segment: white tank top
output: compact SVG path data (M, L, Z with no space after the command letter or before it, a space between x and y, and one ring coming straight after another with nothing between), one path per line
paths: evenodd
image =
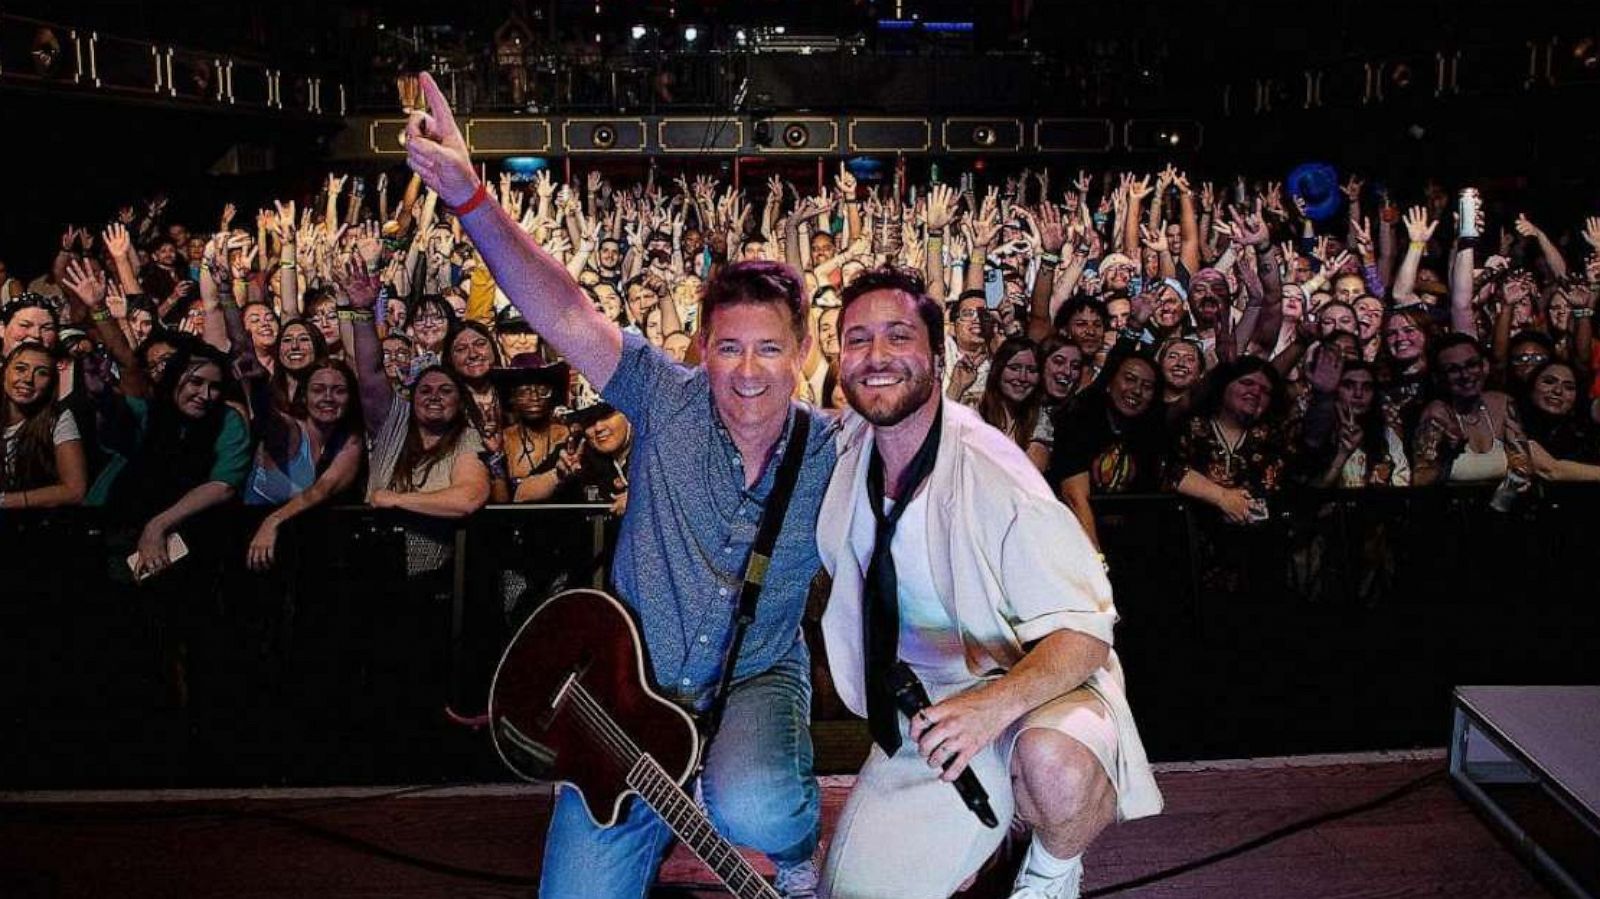
M1498 481L1504 478L1508 469L1508 460L1502 440L1497 435L1488 450L1481 452L1472 451L1469 441L1451 465L1448 481L1464 483ZM1493 414L1485 403L1483 407L1485 419L1494 426ZM1466 429L1460 415L1451 410L1456 416L1457 425L1465 435Z

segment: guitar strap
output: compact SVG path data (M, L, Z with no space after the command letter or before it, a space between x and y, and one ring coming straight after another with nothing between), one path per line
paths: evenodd
M700 763L703 768L706 755L703 750L708 747L719 729L745 634L755 617L756 607L770 564L775 545L801 468L810 430L810 414L803 406L796 410L790 437L765 505L754 543L745 566L743 582L735 615L733 636L724 660L718 689L706 714L701 744Z

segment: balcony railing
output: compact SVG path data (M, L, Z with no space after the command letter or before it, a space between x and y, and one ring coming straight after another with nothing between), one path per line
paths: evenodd
M344 84L313 73L298 73L256 61L146 40L128 38L0 12L0 86L89 93L196 107L246 110L342 119L350 103Z

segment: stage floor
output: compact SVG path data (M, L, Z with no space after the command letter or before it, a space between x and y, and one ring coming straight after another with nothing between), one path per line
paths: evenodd
M422 897L426 896L531 897L537 873L537 845L550 802L540 787L484 786L445 788L0 794L0 897ZM1167 805L1164 815L1115 827L1102 838L1087 858L1086 894L1155 897L1544 897L1550 895L1451 790L1444 775L1443 751L1380 756L1309 757L1157 766ZM710 875L679 847L664 869L663 880L681 888L657 890L658 896L721 895L693 888L710 883ZM831 824L849 789L850 777L825 777L825 822ZM1253 843L1259 844L1153 882L1145 878ZM1101 893L1136 880L1138 886Z

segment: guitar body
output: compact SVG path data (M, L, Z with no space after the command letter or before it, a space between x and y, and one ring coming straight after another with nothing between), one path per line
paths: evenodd
M634 791L626 781L632 765L626 760L646 753L681 787L695 770L699 749L697 731L690 715L651 690L640 633L627 609L616 599L598 590L568 590L549 599L522 625L502 657L492 683L488 708L495 748L506 765L524 779L561 782L578 788L595 823L603 828L615 824L627 794ZM602 706L614 721L597 727L578 700ZM615 751L624 742L636 747L632 753Z

